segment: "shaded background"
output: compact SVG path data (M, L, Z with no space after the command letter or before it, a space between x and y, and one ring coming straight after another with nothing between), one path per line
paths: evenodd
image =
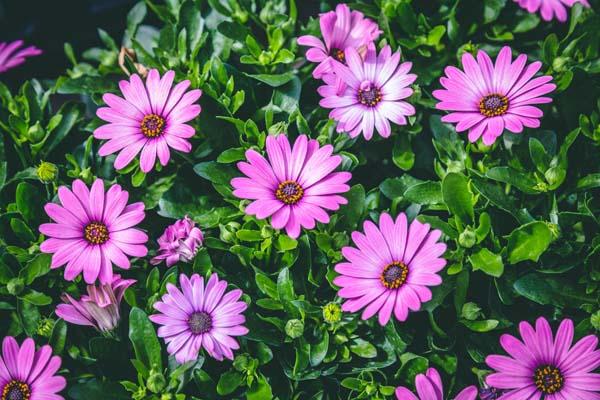
M22 39L29 45L35 45L45 52L40 56L30 58L22 65L3 74L3 81L9 84L20 82L33 76L40 79L53 78L61 74L70 65L64 53L63 47L65 42L71 43L78 57L83 50L101 44L96 28L101 28L108 32L118 44L125 28L126 14L137 0L0 0L0 42Z

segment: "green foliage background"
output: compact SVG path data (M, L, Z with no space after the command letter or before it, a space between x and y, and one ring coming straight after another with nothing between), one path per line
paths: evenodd
M414 376L432 365L442 371L449 396L468 384L477 384L486 372L484 356L500 352L498 336L513 331L520 320L573 318L579 336L599 330L600 236L598 215L600 207L600 15L576 4L567 23L545 22L508 0L381 0L349 4L379 22L384 33L377 44L400 48L418 76L412 101L418 112L407 127L395 127L391 139L355 140L336 133L326 111L318 106L317 85L295 37L308 33L319 35L317 14L335 7L335 1L253 0L148 0L139 2L127 15L127 28L122 37L112 38L99 28L103 46L76 55L67 43L64 51L73 66L54 81L31 80L12 91L0 83L0 324L0 335L32 336L38 345L48 342L63 359L62 373L69 379L65 396L74 399L211 399L215 398L280 399L390 399L396 385L413 386ZM55 199L56 187L79 177L90 183L95 175L128 188L131 200L143 200L149 210L142 227L149 232L151 249L167 224L187 214L199 224L208 239L192 264L153 267L140 258L126 275L139 283L127 292L120 328L110 337L56 320L54 309L62 292L82 293L84 282L64 282L61 270L49 271L50 255L40 254L38 225L47 221L42 205ZM340 248L349 243L349 233L386 209L393 214L403 211L442 230L448 249L444 281L421 312L411 314L406 323L390 322L385 328L348 313L335 325L323 321L322 306L336 300L333 267L341 258ZM345 156L342 168L353 172L349 202L331 220L295 240L242 213L243 204L232 196L229 180L238 173L235 164L248 148L263 149L266 135L283 132L293 137L305 132ZM168 166L144 176L136 164L116 174L112 158L97 157L98 142L90 134L102 122L93 115L105 92L118 92L117 80L126 78L117 63L119 44L135 49L138 63L164 71L171 69L203 91L201 116L193 122L197 131L192 154L176 154ZM541 128L516 135L505 133L492 148L467 143L464 135L441 123L432 94L445 65L459 65L461 52L482 49L495 55L504 44L544 63L543 72L552 75L558 86L552 104L546 106ZM165 288L180 272L208 274L212 270L243 291L250 306L246 314L249 332L234 363L205 358L179 367L169 359L147 316ZM58 165L58 178L42 183L35 170L42 160ZM289 319L303 320L303 333L294 339L285 333Z

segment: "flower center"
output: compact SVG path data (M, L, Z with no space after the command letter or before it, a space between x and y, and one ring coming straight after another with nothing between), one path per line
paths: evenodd
M534 381L537 388L545 394L553 394L560 391L564 384L564 378L561 372L558 368L548 365L539 367L535 370Z
M105 224L98 222L92 222L85 227L84 234L85 238L89 243L93 244L97 244L97 245L105 243L109 238L109 232Z
M163 131L165 124L165 119L159 115L153 114L147 114L143 119L141 123L141 128L143 135L149 138L154 138L160 135Z
M331 56L340 62L345 63L345 55L344 51L337 48L333 48L330 52L330 56Z
M486 96L480 101L479 105L479 109L481 114L487 117L492 117L504 115L507 111L509 106L509 101L507 97L499 94L492 94Z
M360 103L367 106L372 107L376 106L382 99L381 93L379 89L373 85L368 81L362 82L358 91L358 99Z
M401 262L393 262L385 267L380 277L381 282L386 288L391 289L398 289L406 282L409 270L405 264Z
M208 332L212 327L212 318L208 313L204 312L195 312L191 314L188 320L188 324L190 329L193 334L202 334Z
M275 193L276 198L288 205L292 205L297 203L303 196L304 192L303 188L295 181L288 180L280 183Z
M28 384L15 380L10 380L4 387L2 391L2 395L1 400L29 400L31 396L31 391Z

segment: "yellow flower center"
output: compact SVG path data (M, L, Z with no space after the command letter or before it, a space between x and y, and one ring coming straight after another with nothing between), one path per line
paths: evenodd
M507 97L499 94L492 94L486 96L482 98L479 104L479 109L481 114L487 117L491 117L500 116L506 114L509 106L509 101Z
M279 184L279 185L275 193L276 198L284 203L288 205L292 205L298 203L303 196L304 192L303 188L295 181L288 180Z
M539 390L545 394L550 395L560 391L564 384L564 378L561 372L558 368L551 366L547 365L539 367L535 370L534 381L536 386Z
M11 380L6 384L2 390L1 400L29 400L31 396L31 391L29 385L23 382L15 380Z
M409 270L407 265L401 262L393 262L385 267L380 277L381 282L386 288L391 289L398 289L406 282Z
M85 227L84 232L85 239L92 244L102 244L109 240L109 233L106 225L100 222L92 222Z
M141 128L143 135L149 138L154 138L162 134L165 124L165 119L159 115L153 114L147 114L143 119L141 123Z

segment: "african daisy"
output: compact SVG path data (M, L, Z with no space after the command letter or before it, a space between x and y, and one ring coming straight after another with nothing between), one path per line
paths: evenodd
M375 22L367 18L359 11L351 11L346 4L337 4L336 10L321 14L319 19L323 40L311 35L302 36L298 38L298 44L311 47L306 54L308 61L319 63L313 72L313 77L319 79L333 71L332 60L337 60L345 63L345 49L349 47L353 48L364 55L367 45L377 39L381 32Z
M535 13L539 11L542 17L545 21L550 21L555 17L561 22L565 22L568 18L566 7L573 7L575 3L580 3L586 7L590 7L588 0L512 0L531 13Z
M8 70L18 66L25 62L26 58L42 54L42 51L34 46L30 46L25 48L21 48L24 43L22 40L17 40L9 43L5 42L0 42L0 73L6 72Z
M2 354L0 358L0 400L64 400L64 397L57 394L66 387L66 379L56 374L61 365L61 357L52 355L52 348L46 344L36 351L33 339L27 337L20 347L14 337L8 336L3 339L2 346Z
M289 237L296 238L300 235L301 227L312 230L315 226L315 220L324 223L329 223L329 216L325 210L338 210L341 204L346 204L347 200L339 195L351 189L346 183L351 177L350 172L332 172L343 162L339 155L332 156L333 146L327 145L320 147L318 142L303 135L297 138L292 149L288 139L284 134L276 136L268 136L266 142L268 161L254 150L247 150L245 154L248 162L237 163L239 170L247 176L232 179L231 183L234 188L233 194L239 198L254 200L245 209L246 214L254 215L259 219L271 218L271 224L276 230L285 228Z
M113 279L112 263L123 269L130 269L130 262L127 256L142 257L147 254L146 244L148 237L143 231L133 228L145 218L143 202L127 204L129 194L118 185L112 185L105 194L104 182L100 179L96 179L90 190L82 180L74 180L71 190L64 186L59 187L58 194L61 205L51 203L45 204L45 211L54 222L40 225L39 231L49 237L39 246L42 252L53 254L51 268L57 268L67 264L64 273L65 280L74 280L81 272L87 284L93 284L98 278L102 284L110 284Z
M445 72L446 76L440 79L441 84L445 89L433 91L433 96L440 101L436 106L438 110L452 111L441 120L450 123L457 123L456 128L457 132L469 130L468 138L470 142L476 142L481 136L485 145L492 145L505 129L515 133L523 132L523 127L538 128L543 112L534 105L552 102L551 98L543 96L553 91L557 87L551 82L552 76L533 77L540 69L543 63L536 61L526 67L527 55L521 54L512 62L511 48L507 46L500 51L494 65L486 52L481 49L477 55L477 60L469 53L464 53L462 57L464 72L453 66L446 67Z
M167 227L162 235L158 239L159 248L158 253L150 262L155 265L165 260L168 268L179 262L190 262L196 254L203 241L203 233L187 215L182 219L178 220L173 224Z
M228 282L218 279L217 275L213 273L205 286L204 278L196 273L190 278L183 274L179 275L181 290L172 284L167 284L167 293L162 296L162 301L156 302L153 307L161 313L148 317L154 322L161 325L158 329L158 336L163 338L168 345L167 350L169 354L174 355L177 362L181 363L196 360L202 347L214 358L221 361L225 358L233 359L233 350L239 349L239 344L233 337L248 334L248 329L243 326L245 318L241 313L247 309L247 304L239 300L242 295L242 290L236 289L225 293Z
M430 225L415 220L408 224L406 215L402 212L394 221L388 213L381 213L378 227L371 221L364 221L364 233L356 231L350 235L356 247L346 246L341 251L347 262L336 264L335 269L340 275L333 280L334 284L341 287L337 295L346 300L342 307L344 311L355 312L363 308L362 319L366 320L378 313L378 321L382 326L387 324L393 312L398 321L406 321L409 311L418 311L423 303L431 300L432 294L428 287L442 284L442 278L437 274L446 264L446 260L440 256L446 251L446 244L438 242L442 231L430 229Z
M547 320L541 317L537 319L535 329L527 322L523 321L518 325L522 341L508 334L501 335L500 344L509 356L491 355L486 358L486 364L497 372L486 377L486 383L496 388L509 390L498 400L526 399L547 400L585 400L600 399L600 374L592 372L600 366L600 351L596 349L598 342L597 336L591 335L582 338L573 345L574 329L573 322L567 318L561 322L555 337Z
M347 132L353 138L362 133L367 141L372 138L375 129L380 136L387 138L391 133L390 121L399 125L407 125L406 116L415 115L415 107L403 100L412 95L413 91L409 86L416 80L417 76L409 73L413 63L408 62L400 63L400 51L392 54L390 46L385 46L377 56L375 45L370 45L367 50L366 57L364 61L355 49L349 47L346 51L347 66L335 61L333 71L336 78L329 77L325 80L326 84L318 89L319 94L323 97L319 104L323 107L333 109L328 116L337 121L337 132Z
M170 148L186 153L190 152L192 147L188 139L195 135L195 129L186 123L197 117L201 110L200 105L194 103L200 98L202 91L197 89L186 92L191 83L187 79L172 87L175 75L175 71L167 71L162 78L156 69L149 71L145 86L138 74L133 74L128 81L122 80L118 83L124 99L109 92L102 97L108 107L102 107L97 110L97 116L110 124L101 126L94 131L94 138L109 140L99 148L98 155L105 156L119 151L113 166L117 169L125 168L140 152L140 167L143 172L149 172L154 167L157 155L161 165L166 166L170 158Z
M426 374L418 374L415 379L415 384L417 391L418 397L413 394L410 390L405 387L398 387L395 392L397 400L444 400L443 384L440 376L437 370L433 368L429 368L426 372ZM461 391L457 396L452 399L456 400L475 400L478 393L476 386L469 386Z

